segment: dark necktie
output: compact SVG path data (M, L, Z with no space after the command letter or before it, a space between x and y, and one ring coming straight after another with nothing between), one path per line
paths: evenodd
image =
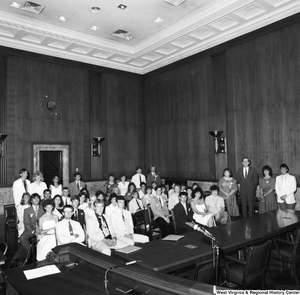
M77 220L78 220L78 213L77 209L74 213L74 219Z
M74 235L73 230L73 228L69 220L68 224L69 222L69 227L70 235L73 236Z
M140 187L142 182L141 176L140 174L139 176L140 182Z
M26 180L24 180L23 183L26 193L27 191L27 187Z
M122 218L125 224L125 217L123 213L123 210L122 213Z
M78 181L77 183L77 187L80 192L80 186Z

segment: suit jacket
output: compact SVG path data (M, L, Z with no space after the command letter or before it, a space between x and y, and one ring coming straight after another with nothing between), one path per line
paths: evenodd
M241 193L246 190L255 190L259 182L259 177L257 172L255 168L249 167L247 178L244 177L244 174L243 167L242 167L237 170L237 172L235 178L240 185L240 189Z
M141 177L141 181L146 183L146 179L144 175L143 174L139 174L137 173L133 176L132 177L131 182L133 182L136 186L136 188L140 188L140 175Z
M75 242L79 243L83 243L85 239L85 235L83 230L79 222L73 220L69 220L63 219L57 223L56 226L56 235L58 243L58 245L61 245ZM73 231L73 235L70 234L69 226L68 222L70 221ZM76 238L75 236L77 233L78 237Z
M40 206L39 205L37 217L35 214L34 208L31 205L30 207L25 209L24 212L24 216L23 221L24 219L24 224L25 230L29 231L31 233L35 233L36 231L36 229L37 223L40 217L45 213L42 207Z
M161 179L159 174L155 174L155 176L152 175L152 173L149 173L147 176L147 185L150 186L152 185L150 184L154 181L159 185L161 185Z
M75 217L75 209L73 213L73 214L71 218L73 218L71 219L80 223L83 229L84 229L85 221L85 214L83 210L81 209L77 209L77 217Z
M193 220L192 215L193 217L193 211L190 204L188 203L186 203L187 210L187 214L181 202L177 203L179 204L176 204L173 210L175 218L177 228L185 228L186 224L184 223L188 222L192 222Z
M20 178L15 181L14 181L12 189L13 190L13 194L14 202L15 206L20 205L20 202L22 198L23 193L27 192L26 191L23 182L21 178ZM26 179L25 181L25 183L26 181L27 191L29 190L30 182L30 181Z
M151 196L150 202L150 206L154 216L154 220L159 217L161 217L168 216L169 214L167 203L167 199L166 196L162 195L161 197L163 198L164 204L163 206L162 206L160 201L156 195L155 196Z
M133 234L133 228L134 228L133 224L133 220L131 214L128 210L120 210L119 208L113 212L110 216L110 221L112 226L112 230L118 239L123 237L127 234ZM122 215L122 211L125 219L125 221L124 222Z
M74 197L72 196L77 195L79 194L81 189L84 188L86 188L86 184L84 182L80 181L80 189L78 189L78 188L75 181L69 184L69 189L70 197Z
M99 226L99 222L98 221L95 213L88 215L86 221L86 229L88 236L88 245L93 248L94 245L98 243L96 242L102 241L105 237L102 231ZM107 223L111 236L114 237L116 236L114 232L113 233L113 228L110 222L109 218L108 218L104 215L103 215Z
M276 180L275 187L278 202L282 203L284 201L279 198L282 196L286 194L287 198L285 199L286 203L290 204L295 203L295 198L294 194L297 189L297 185L295 177L287 173L288 174L276 176Z

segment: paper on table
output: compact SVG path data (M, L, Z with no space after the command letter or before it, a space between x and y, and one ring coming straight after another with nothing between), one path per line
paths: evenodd
M30 270L23 271L27 279L28 280L36 278L53 274L60 273L60 271L57 267L56 265L50 265L46 266Z
M171 234L169 235L162 239L162 240L167 241L179 241L177 240L181 239L185 237L182 235L173 235Z

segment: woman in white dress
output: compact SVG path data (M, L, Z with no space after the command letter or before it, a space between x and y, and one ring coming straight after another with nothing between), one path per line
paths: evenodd
M17 221L18 234L19 238L24 231L25 230L23 218L24 218L24 210L29 207L30 207L30 195L28 192L24 192L26 193L23 193L22 198L20 203L21 204L16 207L17 213L18 223Z
M31 195L34 193L36 193L40 195L41 199L45 198L44 197L43 193L47 188L47 186L45 182L44 183L43 173L39 171L38 171L33 174L33 181L29 186L28 191L30 194Z
M54 183L50 185L49 188L51 191L51 197L54 198L54 196L59 195L61 196L62 194L62 185L60 183L60 177L57 175L55 175L52 180L53 182Z
M62 216L63 211L63 207L64 205L61 195L55 195L53 199L54 208L53 210L53 214L57 216L60 222L61 219L63 219L63 214Z
M44 201L44 208L46 212L39 220L37 231L37 241L38 239L37 248L37 261L41 261L47 258L46 257L46 256L56 245L55 227L57 222L58 222L58 218L57 216L53 214L53 201L52 199L48 199Z
M191 206L194 213L193 215L193 219L194 219L196 223L199 223L206 226L211 227L215 226L215 222L214 219L213 214L209 213L208 212L203 196L203 192L201 188L199 187L194 189L192 193L192 197Z
M94 204L97 199L96 195L92 194L91 193L90 198L88 203L88 207L86 207L85 211L84 209L85 217L85 218L89 217L94 214L95 210L94 212Z
M120 193L121 196L125 196L128 190L128 187L129 183L130 182L126 181L126 175L122 174L121 173L120 179L120 183L119 181L118 186Z
M79 196L79 200L80 202L78 208L79 209L83 210L83 211L87 208L89 204L88 205L88 201L89 197L88 199L86 192L82 191L81 191L78 196Z

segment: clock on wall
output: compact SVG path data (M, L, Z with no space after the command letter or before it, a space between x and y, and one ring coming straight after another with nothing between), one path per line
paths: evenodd
M54 111L57 107L57 103L55 101L51 100L50 99L47 103L47 107L50 111Z

